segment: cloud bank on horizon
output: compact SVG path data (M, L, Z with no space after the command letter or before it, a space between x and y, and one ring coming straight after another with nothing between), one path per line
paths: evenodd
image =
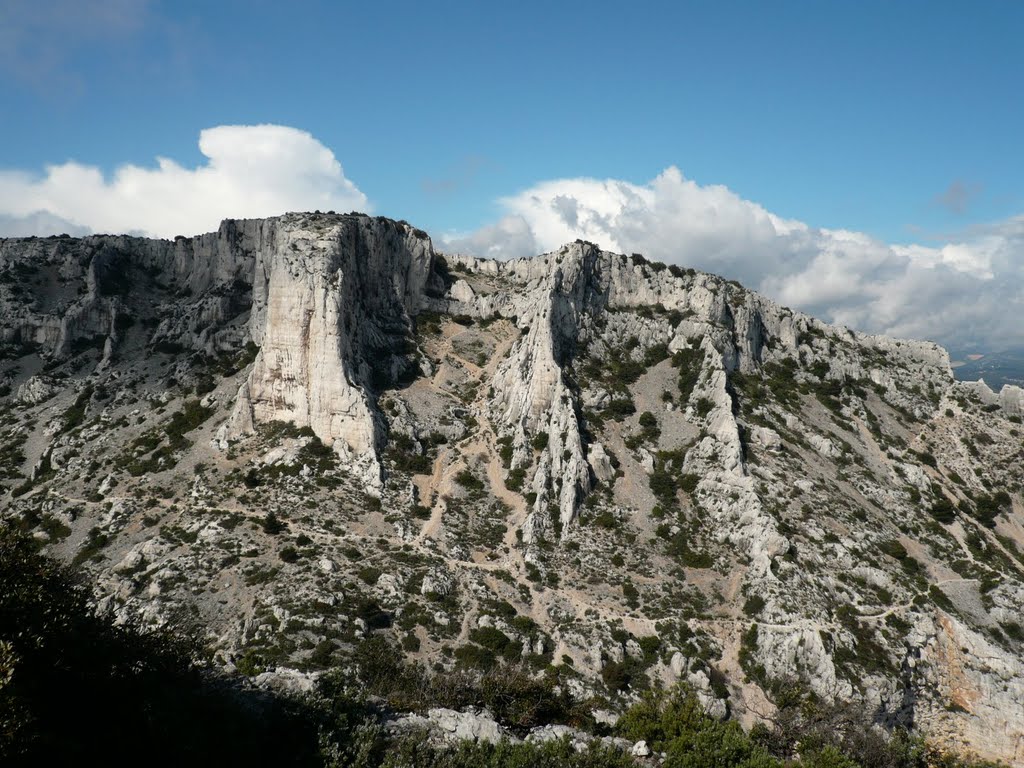
M719 185L699 185L672 166L644 185L615 179L570 178L544 181L498 202L505 215L473 232L436 237L441 249L497 258L533 255L582 237L612 251L642 253L649 259L695 267L738 280L784 304L863 331L934 340L953 347L997 348L1024 345L1024 326L1018 321L1024 302L1024 214L978 229L941 246L886 244L859 232L823 229L781 217ZM368 199L345 175L334 153L307 132L284 126L218 126L200 132L199 148L207 161L191 170L163 157L152 168L124 165L107 179L98 168L74 162L48 166L42 175L0 170L0 236L101 232L135 232L162 238L214 230L222 218L263 217L294 210L368 210Z
M124 164L108 180L98 168L73 162L47 166L42 176L0 170L0 235L19 236L59 233L81 234L85 231L112 233L130 232L165 238L215 231L222 219L267 217L293 210L364 210L369 206L366 196L348 179L334 153L307 132L281 125L224 125L201 131L198 145L207 162L194 169L185 168L170 159L157 157L155 169Z
M617 252L639 252L649 259L691 266L735 279L782 303L833 322L865 331L903 337L932 339L954 347L1006 348L1024 343L1024 329L1019 320L1024 301L1024 214L1002 221L940 246L886 244L860 232L815 228L796 220L784 219L718 185L703 186L685 178L678 168L670 167L649 183L640 185L624 181L579 178L546 181L500 201L506 215L497 222L465 235L450 235L443 242L447 249L506 259L549 250L580 237Z

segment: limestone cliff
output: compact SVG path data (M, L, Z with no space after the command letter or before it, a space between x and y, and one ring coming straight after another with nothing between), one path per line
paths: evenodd
M753 720L770 714L777 684L795 681L823 697L859 700L884 725L909 725L945 744L1024 765L1024 515L1021 504L1021 390L954 382L945 351L933 344L869 336L820 322L715 276L573 242L552 253L503 263L435 252L426 233L384 218L332 213L224 223L217 233L165 242L117 236L0 240L0 469L4 513L91 574L115 610L156 623L192 616L205 627L222 664L253 674L278 666L321 667L341 662L362 637L392 634L410 656L452 668L512 659L538 670L552 666L574 698L603 696L614 711L650 682L688 681L711 712Z
M282 419L310 429L360 471L372 488L379 488L380 470L376 455L382 444L382 425L374 407L375 390L419 371L416 359L405 354L413 315L421 306L435 256L425 233L387 221L350 216L326 224L308 223L303 226L268 226L256 251L252 312L249 322L250 337L261 347L251 371L239 393L231 438L255 424Z
M307 427L360 471L372 488L379 488L381 478L377 454L382 444L381 424L373 405L375 389L418 372L416 359L406 353L414 315L421 305L435 258L429 238L422 231L388 220L360 216L296 217L225 222L217 234L167 241L101 236L75 240L56 238L3 242L0 263L7 259L15 298L0 330L0 338L14 349L33 349L58 361L87 346L103 345L105 365L116 352L124 332L139 319L156 328L148 340L151 348L197 350L213 355L251 342L259 348L253 366L239 390L233 418L220 435L223 442L252 431L254 424L283 419ZM22 274L34 278L23 283L15 279Z

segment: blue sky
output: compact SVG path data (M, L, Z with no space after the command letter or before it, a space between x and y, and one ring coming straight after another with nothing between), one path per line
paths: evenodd
M197 143L201 130L223 125L276 124L304 131L333 153L372 211L407 220L472 248L468 234L515 214L531 221L531 244L547 245L535 222L508 201L546 181L585 177L647 186L670 167L702 187L722 185L740 199L813 228L854 230L884 243L935 247L983 236L1024 213L1024 98L1024 4L1012 2L675 2L671 3L537 2L171 2L132 0L0 0L0 173L24 183L44 175L46 166L74 161L109 176L126 164L152 169L159 155L189 170L206 163ZM43 195L49 212L92 230L103 226L68 213ZM733 271L764 288L773 275ZM904 331L898 322L882 330Z
M51 65L32 61L34 42L25 42L25 62L7 68L0 80L0 167L38 170L45 163L74 159L111 170L122 162L149 164L159 154L192 166L201 160L195 142L200 129L219 124L279 123L308 130L334 152L378 210L437 229L475 227L494 215L493 200L547 178L582 175L645 182L671 164L702 184L722 184L777 213L819 226L853 228L896 242L1003 217L1024 210L1024 98L1024 5L1010 2L760 2L642 3L628 11L621 2L421 3L246 2L123 3L121 29L102 16L84 36L58 24L69 3L51 2L56 43L63 49ZM957 214L938 203L941 195L958 181L967 192L966 209Z

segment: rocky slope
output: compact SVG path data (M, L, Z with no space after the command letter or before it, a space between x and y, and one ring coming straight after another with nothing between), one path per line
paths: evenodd
M291 214L275 219L225 222L217 234L166 241L107 236L0 241L0 360L3 512L93 575L112 608L151 620L195 623L225 663L251 675L278 666L313 671L342 661L359 639L375 632L393 636L408 656L442 666L485 667L503 659L553 671L574 697L591 698L607 718L647 684L685 679L713 711L750 721L772 715L771 694L780 681L798 680L822 697L860 700L878 712L878 722L910 724L940 743L1024 765L1024 513L1021 506L1022 390L954 382L945 351L933 344L868 336L826 325L715 276L603 251L582 241L538 257L503 263L435 253L427 234L401 222L353 214Z

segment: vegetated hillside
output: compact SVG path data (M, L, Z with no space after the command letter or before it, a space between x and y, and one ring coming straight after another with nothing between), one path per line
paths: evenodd
M857 701L884 724L914 727L939 744L1009 761L1024 761L1024 516L1021 509L1021 391L954 382L945 351L931 344L867 336L820 323L719 278L575 243L531 259L503 263L435 253L426 234L400 222L360 215L292 214L275 219L225 222L218 233L171 242L107 236L0 241L0 337L2 341L4 514L91 576L109 608L151 624L189 622L201 628L219 663L249 676L284 667L311 672L343 664L368 638L389 637L411 659L439 669L486 670L507 662L557 677L559 689L607 722L650 685L685 681L710 713L750 723L772 715L781 692L797 682L822 700Z
M734 721L711 717L689 689L652 690L627 709L610 735L593 718L586 704L574 701L559 683L557 670L539 677L509 663L483 673L468 671L431 673L398 658L398 653L380 634L361 641L350 663L319 676L310 691L273 692L208 666L203 652L170 626L155 630L115 622L108 612L95 613L94 597L73 569L39 553L37 543L7 525L0 527L0 614L8 622L0 626L0 760L7 767L67 764L134 765L143 753L149 766L264 765L435 768L521 768L541 766L564 768L636 768L654 763L666 766L776 768L786 765L825 766L876 765L903 768L980 766L938 752L900 730L891 735L871 726L870 712L849 705L819 702L791 687L778 693L780 708L770 725L760 724L748 733ZM447 740L424 728L423 723L445 724ZM397 713L430 707L427 718ZM113 722L118 724L117 737L101 738ZM476 715L474 704L488 709Z

